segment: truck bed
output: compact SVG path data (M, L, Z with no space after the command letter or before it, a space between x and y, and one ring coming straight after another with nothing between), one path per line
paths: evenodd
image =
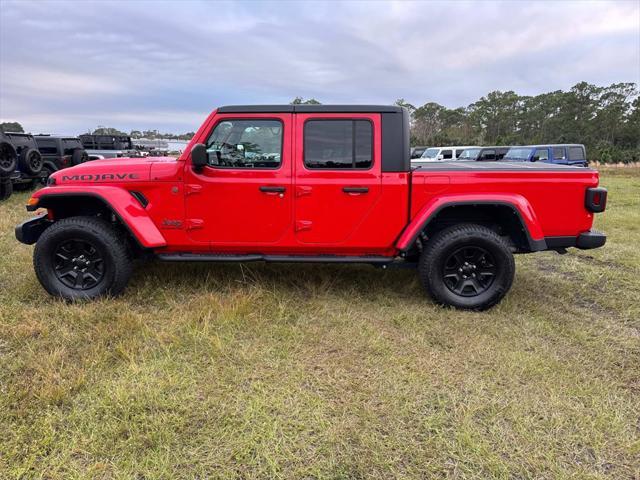
M423 210L434 208L437 204L450 202L467 205L482 204L484 197L495 200L501 198L507 203L518 203L525 213L530 212L531 216L541 227L541 234L545 237L572 235L590 230L594 214L586 210L584 202L586 189L598 186L599 179L597 171L589 168L528 162L456 162L426 162L412 169L412 183L410 209L410 219L419 216Z

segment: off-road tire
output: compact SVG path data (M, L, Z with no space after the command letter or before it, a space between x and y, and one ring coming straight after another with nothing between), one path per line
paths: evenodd
M43 161L42 157L40 153L37 149L33 148L26 148L21 151L19 157L18 164L21 171L30 175L38 175L43 167Z
M107 295L116 296L124 290L131 276L133 265L131 255L126 241L112 225L100 218L79 216L67 218L56 222L44 231L36 245L33 258L36 275L45 290L52 295L69 300L91 299ZM70 282L69 277L59 278L63 267L59 266L61 248L70 243L93 246L102 263L102 275L99 282L84 288L72 288L64 282ZM65 270L69 270L65 264Z
M13 146L6 142L0 142L0 176L12 174L16 170L17 164L17 155Z
M13 185L12 181L8 178L0 177L0 201L8 199L12 195L13 191Z
M427 241L419 261L419 274L421 282L427 293L438 303L453 306L460 309L485 310L495 305L504 297L511 287L515 272L515 262L508 245L498 234L486 227L474 224L460 224L440 231ZM469 252L478 252L472 257L477 259L466 263L465 259Z

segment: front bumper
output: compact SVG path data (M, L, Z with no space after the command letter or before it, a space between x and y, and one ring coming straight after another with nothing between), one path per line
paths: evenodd
M15 227L15 235L17 240L22 243L29 245L36 243L36 242L46 228L47 228L54 223L46 218L46 214L44 214L28 220Z

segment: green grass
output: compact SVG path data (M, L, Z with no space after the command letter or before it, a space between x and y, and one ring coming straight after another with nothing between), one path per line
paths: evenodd
M489 312L477 313L438 308L425 298L412 270L383 271L359 266L141 264L123 297L91 303L68 304L48 298L36 280L31 263L32 248L15 242L12 227L27 216L23 206L29 194L17 194L0 206L0 478L377 478L640 478L640 171L636 169L605 169L602 182L611 191L608 211L598 217L598 226L610 236L604 249L518 256L515 286L503 302Z

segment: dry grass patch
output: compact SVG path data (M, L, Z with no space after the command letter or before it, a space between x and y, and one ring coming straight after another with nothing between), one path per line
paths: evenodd
M31 248L15 242L12 227L24 218L24 193L0 205L0 459L0 478L603 478L638 478L640 471L640 174L633 169L604 172L603 184L611 190L608 211L598 218L598 227L610 234L605 249L563 255L548 253L517 257L518 270L513 290L501 304L485 314L438 308L424 297L412 270L382 271L363 266L245 265L174 265L147 263L140 265L124 297L91 303L68 304L49 298L39 286L31 266Z

